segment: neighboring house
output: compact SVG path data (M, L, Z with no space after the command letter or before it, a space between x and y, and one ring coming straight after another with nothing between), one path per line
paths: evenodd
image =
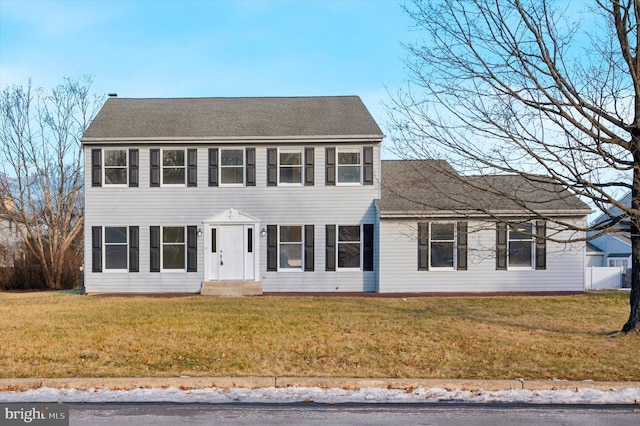
M227 295L269 292L373 292L492 291L579 291L584 289L585 244L562 245L531 237L557 231L542 221L531 221L523 210L495 197L483 201L499 208L494 212L521 231L517 232L495 218L467 207L464 211L447 203L448 182L438 182L438 174L423 173L430 165L447 163L380 161L381 131L358 96L335 97L142 99L109 98L82 138L86 161L85 210L85 286L87 292L180 292ZM569 193L557 192L557 198L541 197L540 207L548 214L584 225L589 209ZM535 190L517 177L494 177L515 189Z
M619 267L625 271L631 267L631 256L632 252L631 245L630 233L628 225L623 221L613 226L612 230L608 233L592 239L590 243L603 253L602 263L597 265L595 264L590 266ZM621 209L615 206L611 206L606 212L599 215L592 223L594 225L604 222L610 217L615 217L622 214ZM631 192L629 192L618 201L624 205L631 206ZM592 236L594 232L588 234Z
M0 267L13 267L15 259L19 258L21 238L17 226L10 218L9 214L14 204L8 199L4 199L0 205Z

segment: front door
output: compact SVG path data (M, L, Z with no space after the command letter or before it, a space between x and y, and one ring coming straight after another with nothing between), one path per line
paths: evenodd
M244 225L225 225L219 227L219 253L218 257L220 280L244 280L244 239Z

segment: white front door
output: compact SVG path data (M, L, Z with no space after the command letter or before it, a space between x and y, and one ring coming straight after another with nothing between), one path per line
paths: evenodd
M218 257L220 280L244 280L244 263L245 259L244 240L244 225L225 225L219 227L219 252Z

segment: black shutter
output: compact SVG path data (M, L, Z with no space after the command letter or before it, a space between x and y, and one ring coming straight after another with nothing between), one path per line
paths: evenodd
M256 152L255 148L246 148L246 186L256 186Z
M373 147L369 146L363 148L363 185L372 185L374 181L373 152Z
M498 222L496 228L496 270L507 270L507 223Z
M363 224L363 271L374 271L374 224Z
M419 222L418 225L418 270L429 270L429 222Z
M457 222L457 270L467 270L467 253L468 241L467 237L468 233L468 226L467 222Z
M129 226L129 272L139 272L139 226Z
M536 262L535 269L540 270L546 270L546 222L541 220L536 222Z
M139 149L129 149L129 187L139 187Z
M92 226L92 272L102 272L102 226Z
M336 149L333 147L327 147L325 151L326 157L325 180L325 185L332 186L336 184L336 164L335 166L336 158Z
M197 187L197 149L187 149L187 187Z
M277 167L277 149L273 148L267 148L267 186L277 186L277 178L278 174Z
M267 225L267 271L277 271L278 262L277 255L277 225Z
M208 182L208 186L218 186L218 148L210 148L208 155L209 159Z
M150 226L150 272L160 272L160 226Z
M309 147L304 149L304 186L314 186L314 157L315 153L313 147Z
M304 230L304 271L314 271L314 264L315 260L314 255L314 225L305 225Z
M326 225L326 271L336 271L336 225Z
M150 149L150 187L160 187L160 149Z
M187 272L197 272L197 226L187 226Z
M91 149L92 169L92 187L101 187L102 168L101 163L101 153L102 153L101 149Z

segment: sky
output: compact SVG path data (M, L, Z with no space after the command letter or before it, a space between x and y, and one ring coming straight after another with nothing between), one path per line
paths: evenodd
M44 0L0 0L0 88L15 84L24 86L30 78L33 86L51 88L67 77L93 76L95 93L116 93L121 97L205 97L359 95L384 131L385 111L383 104L396 89L402 86L407 76L402 59L406 56L401 43L411 41L410 18L402 9L400 0L249 1L195 0L84 0L66 1Z

